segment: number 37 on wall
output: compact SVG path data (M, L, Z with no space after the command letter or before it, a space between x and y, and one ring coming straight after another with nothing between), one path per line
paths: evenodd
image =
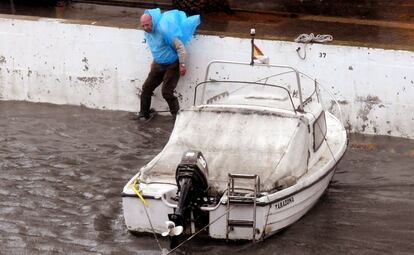
M319 52L319 58L326 58L326 55L328 55L324 52Z

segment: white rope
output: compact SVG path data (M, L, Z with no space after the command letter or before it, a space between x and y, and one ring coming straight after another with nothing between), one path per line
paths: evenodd
M333 36L328 34L324 35L319 34L315 36L313 33L308 34L302 34L298 36L295 40L295 42L302 43L312 43L310 42L322 43L329 42L333 40Z
M299 57L300 58L303 60L306 58L306 47L308 43L316 42L317 43L322 43L329 42L333 40L333 36L331 35L321 35L319 34L315 36L313 33L308 34L300 34L294 41L298 43L304 43L304 53L302 57L299 52L301 48L299 46L296 50Z

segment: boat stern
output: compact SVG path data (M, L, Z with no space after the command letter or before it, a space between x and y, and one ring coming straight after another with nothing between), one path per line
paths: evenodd
M135 191L133 187L134 182L132 181L125 186L122 195L122 203L124 219L128 230L132 232L145 232L152 233L154 232L160 234L165 230L165 222L168 221L168 215L174 213L174 209L175 205L168 202L172 196L176 196L177 189L176 185L168 184L153 184L147 185L145 184L135 185Z

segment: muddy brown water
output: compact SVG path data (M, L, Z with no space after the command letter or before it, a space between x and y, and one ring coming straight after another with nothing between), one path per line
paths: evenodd
M124 225L121 201L121 192L124 185L138 169L158 153L166 142L173 127L172 119L167 116L157 116L152 122L145 124L131 120L128 112L94 110L81 107L9 101L0 101L0 254L161 254L152 235L131 235ZM340 164L329 188L311 211L289 228L260 243L228 243L221 241L193 239L178 250L178 254L408 254L414 254L414 140L376 136L351 135L349 149ZM169 243L161 238L161 245L167 249Z

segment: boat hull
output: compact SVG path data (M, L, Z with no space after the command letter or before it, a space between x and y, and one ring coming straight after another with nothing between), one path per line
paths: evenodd
M122 200L125 222L128 230L132 232L146 232L150 233L154 232L160 234L166 230L165 223L168 219L168 214L174 213L174 208L170 207L163 203L161 199L150 198L144 199L149 205L145 207L141 200L137 197L131 196L123 196Z
M256 223L255 240L262 239L270 236L292 224L298 220L312 208L327 188L334 174L334 168L328 174L316 182L300 191L289 194L280 199L275 200L265 205L258 205L256 209ZM226 215L209 227L209 234L212 238L221 239L226 239L227 223ZM253 240L253 233L251 228L235 227L228 233L228 239L233 240ZM229 217L238 219L251 220L253 213L252 208L244 205L234 205L234 209L230 211ZM210 223L227 212L227 205L221 205L218 209L210 213Z
M278 194L269 194L266 198L262 198L262 201L267 199L268 203L259 203L256 207L256 226L254 238L253 237L253 229L250 227L232 227L227 236L227 203L223 202L213 209L209 207L209 222L208 233L211 238L218 239L243 240L257 240L266 238L297 221L312 208L327 188L334 174L334 167L328 171L316 181L299 189L294 189L294 192L285 194L283 197L272 200L270 200ZM136 196L130 196L124 194L122 200L125 220L128 230L134 232L153 232L160 234L165 231L165 223L168 219L168 214L174 213L175 205L167 201L165 197L153 198L150 197L145 199L149 206L145 207L141 200ZM231 204L231 209L229 213L229 219L248 220L252 220L254 207L252 205L240 204ZM170 195L173 195L174 191L169 191Z

